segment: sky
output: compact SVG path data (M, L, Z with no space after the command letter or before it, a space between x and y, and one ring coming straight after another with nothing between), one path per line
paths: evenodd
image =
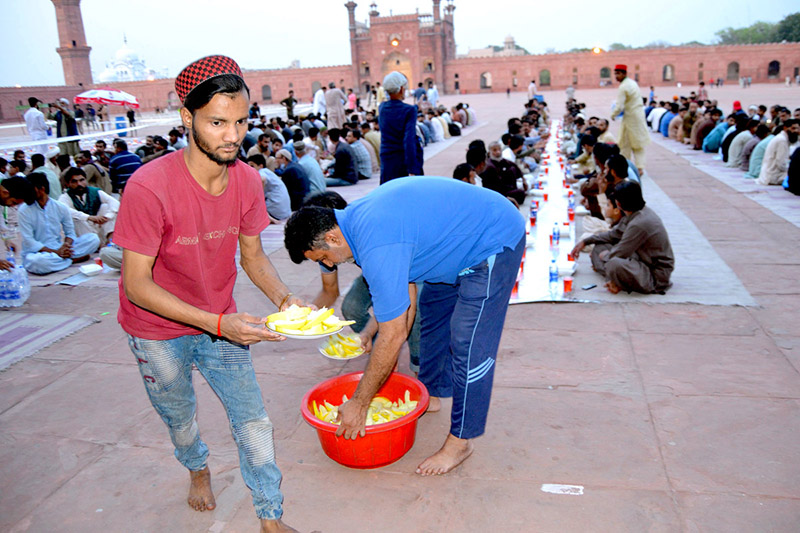
M347 11L342 0L223 2L215 0L84 0L80 1L93 73L100 74L127 37L128 47L136 51L150 69L166 70L172 78L188 63L206 55L220 53L233 57L245 69L284 68L297 59L302 67L350 64L350 53ZM626 0L574 0L570 2L527 2L520 0L455 0L455 36L458 54L490 45L501 45L508 34L531 53L544 53L551 48L562 52L575 47L606 47L615 41L639 47L658 40L676 44L692 41L712 43L716 31L728 27L745 27L758 20L776 22L799 9L796 0L773 0L757 3L746 0L671 0L665 4L643 7L643 2ZM64 81L60 58L56 52L58 40L54 6L50 0L0 0L0 11L7 22L0 34L0 49L5 52L0 75L0 86L62 85ZM432 13L432 2L413 0L376 0L380 14ZM372 0L360 0L356 9L356 20L366 21Z

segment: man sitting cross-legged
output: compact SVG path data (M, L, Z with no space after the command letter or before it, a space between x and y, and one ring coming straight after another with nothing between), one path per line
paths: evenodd
M671 286L670 277L674 267L674 258L669 238L661 220L656 213L646 206L638 183L629 180L625 180L616 185L612 199L626 216L608 232L590 236L578 242L571 253L577 258L586 245L595 244L591 257L594 269L605 276L607 280L606 286L611 293L618 293L621 289L627 292L652 293L663 293Z
M71 167L65 174L65 181L67 188L63 194L59 197L59 201L68 207L72 218L76 235L80 236L89 233L96 233L103 245L110 241L114 228L116 215L119 209L119 201L99 188L88 186L86 174L82 168Z
M100 241L96 233L88 233L79 237L76 236L68 207L60 202L49 199L49 185L47 177L42 173L33 173L27 176L35 191L35 200L19 208L19 225L22 238L22 256L24 268L30 273L42 275L66 269L73 263L87 260L90 254L98 249Z

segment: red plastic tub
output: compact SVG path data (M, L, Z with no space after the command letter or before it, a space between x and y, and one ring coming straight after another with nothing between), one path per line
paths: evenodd
M319 404L326 400L335 405L341 404L342 395L352 396L364 372L356 372L329 379L315 386L303 398L301 408L303 419L316 429L323 451L333 460L345 466L361 469L377 468L393 463L402 457L412 446L414 442L418 418L428 409L429 395L424 385L418 379L399 373L392 373L376 394L393 400L404 397L406 389L410 391L410 399L418 401L417 407L408 414L394 421L367 427L365 436L350 440L335 435L338 426L318 419L314 416L311 406L312 400Z

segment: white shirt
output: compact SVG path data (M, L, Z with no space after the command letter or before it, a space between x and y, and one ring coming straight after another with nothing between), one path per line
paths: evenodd
M315 92L313 100L312 112L315 114L326 114L325 91L320 88Z
M507 160L513 163L517 162L516 161L516 156L510 147L506 146L503 150L502 153L502 157Z
M119 211L120 204L117 199L101 190L98 190L98 194L102 205L108 205L108 210L105 216L109 219L114 219ZM65 205L69 208L71 219L81 221L86 221L91 215L75 209L73 201L69 194L65 191L60 196L58 201ZM86 195L84 195L83 202L86 198Z
M47 136L47 125L45 121L44 114L36 108L30 107L23 116L29 133L33 140L44 140Z

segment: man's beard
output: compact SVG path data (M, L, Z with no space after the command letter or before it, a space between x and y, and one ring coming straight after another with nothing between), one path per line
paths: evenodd
M75 187L73 190L76 195L80 196L84 195L87 191L87 188L82 186L77 186L79 187Z
M790 144L793 144L797 142L799 133L789 132L787 132L787 134Z
M196 129L192 128L191 130L194 141L199 150L211 160L217 164L231 166L235 164L238 158L238 150L228 159L223 158L213 153L211 147L199 135ZM231 144L222 146L219 148L224 148L232 146L236 146L238 149L241 143L235 145Z
M498 156L492 155L490 152L489 157L489 159L493 161L499 161L503 159L502 154Z

